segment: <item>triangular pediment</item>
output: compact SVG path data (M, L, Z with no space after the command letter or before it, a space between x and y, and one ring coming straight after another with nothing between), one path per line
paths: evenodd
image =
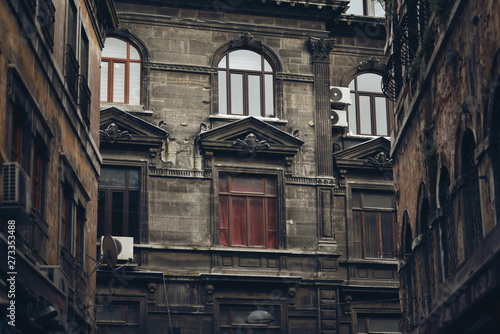
M305 142L271 125L252 116L246 118L203 132L198 135L198 143L202 152L210 151L216 153L222 152L226 153L235 152L243 152L284 156L294 156Z
M364 142L344 150L335 153L334 155L338 168L367 168L390 169L392 168L392 160L389 158L391 145L389 140L384 137L380 137Z
M141 145L141 146L156 147L161 146L164 140L168 137L169 133L164 130L125 111L119 109L115 107L112 107L101 111L100 126L100 137L101 145L106 145L107 143L114 144Z

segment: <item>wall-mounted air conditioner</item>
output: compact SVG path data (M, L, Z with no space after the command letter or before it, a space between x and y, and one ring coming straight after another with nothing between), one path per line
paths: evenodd
M133 258L133 244L134 240L133 237L112 236L113 240L114 240L117 251L117 260L120 261L126 261L131 262ZM101 239L101 257L103 254L103 250L102 248L104 236L102 236Z
M330 89L330 100L332 107L333 108L338 109L342 109L346 106L351 104L350 91L350 89L346 87L339 87L331 86Z
M68 278L60 266L50 265L41 265L40 267L40 271L44 272L47 277L53 282L56 287L64 293L68 292L69 285Z
M331 112L332 125L334 126L343 127L348 127L347 116L347 110L339 109L341 110L336 109L332 109Z
M22 205L27 211L30 206L30 196L31 190L29 178L19 163L15 162L5 162L3 165L3 204L8 205Z

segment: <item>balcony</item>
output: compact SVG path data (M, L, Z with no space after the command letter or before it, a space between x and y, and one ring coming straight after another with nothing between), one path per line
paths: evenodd
M75 298L74 294L75 284L74 285L76 275L75 270L75 265L76 261L70 250L63 246L61 246L60 251L60 266L68 278L69 284L67 294L68 292L68 301L73 305Z
M75 279L74 283L75 297L75 304L77 312L79 312L82 317L85 317L87 308L86 302L87 286L87 276L84 269L82 265L77 263L75 266Z
M41 30L51 50L52 50L54 43L53 39L54 37L55 7L53 3L52 0L41 0L39 4L38 19L40 24Z
M82 115L88 125L90 122L90 112L91 94L86 77L82 75L79 75L79 104Z
M68 84L69 90L75 101L76 101L78 93L78 82L79 64L72 46L68 44L66 46L66 68L65 66L66 73L65 77Z

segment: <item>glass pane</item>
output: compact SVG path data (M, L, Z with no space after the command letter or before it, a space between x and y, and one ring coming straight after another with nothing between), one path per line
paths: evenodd
M229 53L229 68L234 69L261 71L262 69L262 65L261 61L262 61L261 55L255 52L248 50L237 50Z
M232 230L232 245L245 245L246 243L246 199L242 197L232 197L232 210L231 214Z
M141 64L139 63L130 63L130 67L129 88L129 104L134 105L138 105L141 103L140 100L140 94L141 88L140 90L141 82Z
M126 59L127 57L127 43L124 41L119 39L113 38L107 38L104 47L102 51L102 57L111 58L115 58Z
M349 86L348 86L351 91L354 90L355 90L355 79L353 79L349 84Z
M376 125L377 135L386 136L388 135L387 117L387 113L386 98L384 97L375 97L375 105L376 111L375 109L376 119Z
M354 93L351 93L351 100L352 104L348 107L348 120L349 130L352 134L356 134L358 133L357 129L356 112L356 98Z
M111 102L122 102L123 104L125 97L125 64L123 63L114 63L114 67L113 88L113 101Z
M112 192L112 229L111 234L115 236L123 236L124 234L123 228L124 210L124 192Z
M140 314L139 306L137 305L129 305L128 308L128 323L139 323L140 316L139 312Z
M105 228L104 230L105 222L105 196L106 192L102 190L98 192L98 226L97 237L99 238L105 234Z
M353 251L353 258L362 258L362 246L361 225L361 212L359 211L353 211L353 247L354 247Z
M139 175L139 170L135 169L128 170L129 172L129 188L133 188L138 189L140 184Z
M265 77L265 109L265 115L268 117L275 117L274 110L274 92L273 75L271 74L266 74Z
M125 177L126 169L117 168L103 167L101 171L101 175L99 179L99 185L101 186L118 187L125 187Z
M219 199L219 203L220 225L220 232L219 243L222 245L227 246L229 241L228 236L228 197L226 196L221 196Z
M371 92L377 92L382 93L381 86L381 81L382 77L380 75L372 73L367 73L357 76L357 85L358 91Z
M108 62L101 62L101 82L100 97L100 101L104 101L104 102L108 101Z
M265 246L264 216L264 198L250 198L249 222L250 224L250 245L255 246Z
M236 74L232 73L231 76L231 114L236 115L244 115L243 108L243 74Z
M371 118L370 101L370 97L368 96L359 96L359 100L360 106L359 104L360 124L360 133L363 134L372 134L371 125Z
M377 223L376 218L377 214L372 212L365 212L364 215L365 239L365 243L366 257L373 258L378 258L377 235Z
M271 177L267 177L266 180L266 193L270 195L277 195L277 182L276 178Z
M277 242L276 237L277 205L277 201L276 199L268 198L267 201L267 216L268 222L267 220L268 240L268 247L271 248L276 248Z
M128 208L129 212L128 235L129 237L133 237L135 243L140 243L139 214L139 191L129 191L129 202Z
M227 114L227 80L226 71L219 71L218 74L218 83L219 105L219 114Z
M395 254L394 253L394 242L393 219L393 213L380 213L381 219L381 224L382 246L382 256L385 258L393 258Z
M362 15L364 14L363 7L363 0L351 0L349 6L350 4L350 8L346 11L346 14L358 15Z
M226 68L226 56L224 56L220 61L218 65L219 68Z
M379 1L375 1L375 17L384 17L385 15L385 11L383 7L380 3Z
M231 187L231 191L245 192L258 193L264 193L264 179L260 177L242 176L233 176L231 180L232 180Z
M365 192L364 194L363 192L363 207L386 208L393 208L393 198L392 194L382 193L369 192Z
M399 324L399 320L398 318L388 317L384 317L370 316L369 318L370 332L400 332Z
M360 196L360 192L358 191L353 191L352 194L352 206L358 208L362 207L361 206Z
M113 304L112 304L108 306L101 306L99 307L97 312L96 313L98 320L105 321L124 321L124 307L119 305Z
M264 71L268 72L272 72L273 70L270 64L267 60L267 59L264 58Z
M130 45L130 59L135 60L141 60L140 55L138 51L134 46Z
M261 77L258 75L248 75L248 97L249 111L249 115L256 116L261 116Z
M228 175L224 173L221 173L219 179L219 191L222 192L228 192Z
M362 315L358 315L357 318L357 332L360 333L366 333L366 316Z

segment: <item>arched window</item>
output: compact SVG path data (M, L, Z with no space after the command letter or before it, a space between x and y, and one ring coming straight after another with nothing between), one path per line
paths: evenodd
M446 279L448 277L453 273L457 266L456 241L455 228L452 209L452 203L449 190L450 186L450 179L448 169L443 166L440 173L439 188L439 201L443 216L441 222L441 240L444 258L444 273Z
M353 78L349 85L352 103L348 108L348 117L349 129L352 134L384 136L389 136L390 130L389 115L388 111L389 106L386 98L382 91L381 84L382 77L374 73L363 73Z
M464 231L465 245L465 257L467 258L471 255L473 250L477 247L482 239L482 225L480 201L478 171L475 162L475 151L476 145L473 133L468 128L463 135L461 151L461 170L462 174L461 178L463 183L462 194L462 199L464 210L464 221L465 227Z
M137 48L129 42L121 39L111 37L106 39L102 53L101 72L101 102L111 102L137 105L141 104L141 56Z
M376 0L350 0L350 6L345 14L369 16L382 17L386 16L384 8L380 2Z
M218 65L219 114L250 116L275 117L274 104L274 70L270 63L265 56L254 51L246 49L238 49L226 53L221 59Z

